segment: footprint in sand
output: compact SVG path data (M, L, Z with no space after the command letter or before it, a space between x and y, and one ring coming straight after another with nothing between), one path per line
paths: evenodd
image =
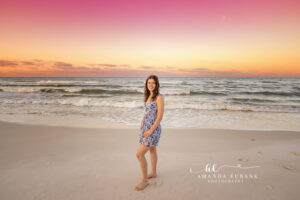
M300 156L300 153L296 152L288 152L291 154L298 156Z
M149 180L149 183L151 183L151 185L155 185L159 186L163 184L161 183L163 183L161 179L157 178L155 179Z
M286 169L290 170L294 170L295 169L291 167L282 163L278 162L277 165Z
M274 188L270 185L265 185L266 188L270 190L272 190Z
M277 162L277 165L286 169L291 170L295 170L295 169L291 167L280 162ZM272 160L277 161L275 158L272 158Z

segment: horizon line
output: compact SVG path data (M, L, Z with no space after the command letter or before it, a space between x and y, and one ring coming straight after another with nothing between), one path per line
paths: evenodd
M108 76L101 76L97 77L89 76L83 77L85 76L70 76L66 77L58 76L52 76L42 77L44 76L38 77L24 77L20 76L10 77L1 77L0 75L0 78L140 78L149 77L147 76L132 77L122 76L116 76L112 77ZM245 77L234 76L230 77L204 77L198 76L200 77L188 76L181 76L183 77L175 76L176 77L170 76L157 76L160 78L300 78L300 76L298 77L251 77L253 76ZM155 75L154 73L153 75Z

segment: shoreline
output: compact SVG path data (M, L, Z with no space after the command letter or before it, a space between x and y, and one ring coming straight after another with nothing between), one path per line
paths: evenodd
M98 129L109 129L107 128L114 129L138 129L138 126L125 124L123 123L118 123L108 122L100 124L95 125L83 124L85 123L79 124L72 124L74 125L68 124L52 124L38 123L34 123L15 121L7 121L0 118L0 123L8 123L18 125L23 125L36 126L36 125L40 126L59 127L63 128L64 127L73 128L77 128ZM162 129L175 130L173 129L180 130L209 130L230 131L252 131L273 132L290 132L299 133L300 135L300 130L292 130L262 129L235 129L215 128L210 128L190 127L182 127L166 126L162 125Z

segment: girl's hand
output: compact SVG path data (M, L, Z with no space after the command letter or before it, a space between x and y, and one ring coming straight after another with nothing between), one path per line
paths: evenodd
M150 130L146 131L145 131L143 135L145 135L143 136L147 138L152 134Z

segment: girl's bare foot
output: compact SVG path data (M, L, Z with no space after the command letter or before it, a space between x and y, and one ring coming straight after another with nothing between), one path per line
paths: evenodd
M149 182L147 181L141 181L135 188L135 190L143 190L148 184L149 186Z
M157 176L156 172L154 175L154 173L150 173L150 175L149 173L147 177L148 179L157 177Z

